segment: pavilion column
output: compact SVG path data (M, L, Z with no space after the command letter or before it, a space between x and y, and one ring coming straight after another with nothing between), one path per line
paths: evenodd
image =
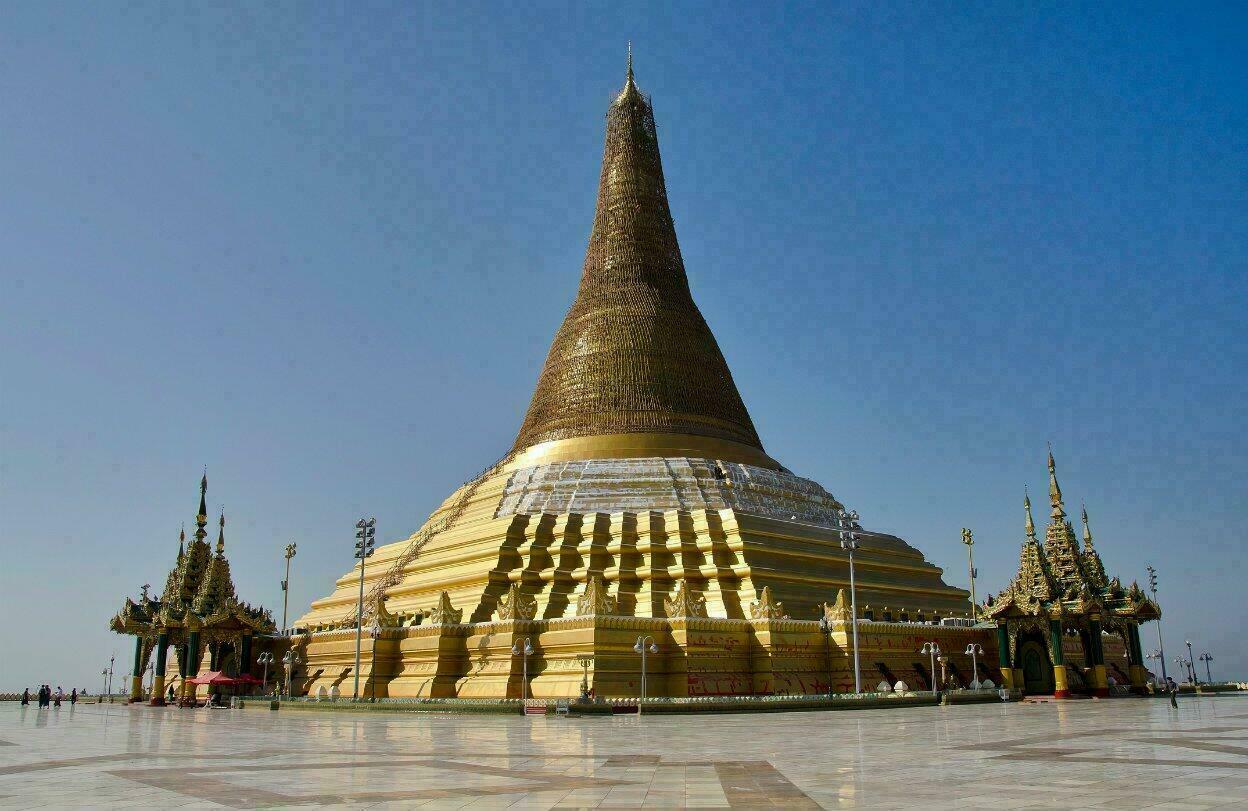
M184 699L194 700L196 689L193 685L187 685L188 681L197 675L200 656L200 633L197 629L189 633L185 649L186 653L183 658L182 687L182 695Z
M250 631L243 631L238 659L238 676L242 676L250 673L251 669L252 641L252 635Z
M144 654L144 639L142 635L136 635L136 642L131 680L130 702L133 703L142 700L142 680L143 672L145 668Z
M1004 687L1011 690L1015 689L1015 682L1013 670L1012 653L1010 649L1008 629L1003 621L997 625L997 636L999 667L1004 683Z
M1089 636L1089 670L1091 686L1093 695L1100 697L1105 697L1109 695L1107 676L1104 662L1103 645L1101 636L1102 627L1099 615L1094 615L1089 618L1088 630Z
M151 705L156 706L164 706L165 675L167 664L167 655L169 642L167 630L161 629L158 635L156 647L157 656L155 666L151 699Z
M1053 665L1054 679L1054 698L1069 698L1070 694L1067 679L1067 672L1064 662L1062 621L1056 619L1050 619L1049 626L1050 652Z
M1138 625L1133 622L1127 625L1127 649L1129 657L1129 676L1131 681L1132 691L1138 694L1146 693L1147 672L1143 662L1143 658Z

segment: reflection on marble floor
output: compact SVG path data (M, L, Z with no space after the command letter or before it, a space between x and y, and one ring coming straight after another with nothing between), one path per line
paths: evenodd
M661 807L943 809L1117 808L1164 809L1248 808L1248 699L1188 698L1176 712L1164 701L1132 699L848 712L645 718L488 717L199 711L116 706L45 709L1 705L0 808L273 808L339 805L352 808Z

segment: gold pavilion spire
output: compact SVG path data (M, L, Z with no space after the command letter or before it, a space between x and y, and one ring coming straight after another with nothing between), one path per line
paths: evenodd
M1081 515L1083 530L1082 538L1084 543L1085 548L1089 550L1093 548L1093 540L1089 525L1088 514L1086 508L1086 503L1081 506Z
M216 546L216 554L220 556L224 555L225 542L224 535L225 518L223 510L219 521L219 535Z
M609 108L596 211L577 296L553 341L513 450L519 452L545 442L585 437L638 434L708 438L748 446L751 455L763 448L714 336L692 298L668 202L652 107L633 81L631 47L625 86Z
M179 542L178 559L179 561L183 558L185 549L185 525L183 524L180 531L179 538Z
M1027 538L1032 541L1036 541L1035 526L1033 519L1030 498L1025 488L1024 508L1025 506L1025 527Z
M197 528L194 534L197 540L203 542L207 535L206 528L207 522L206 499L207 479L206 468L201 483L201 495L200 502L196 519Z
M1049 486L1049 492L1052 509L1051 515L1055 522L1065 518L1062 492L1055 473L1055 462L1050 446L1048 454Z

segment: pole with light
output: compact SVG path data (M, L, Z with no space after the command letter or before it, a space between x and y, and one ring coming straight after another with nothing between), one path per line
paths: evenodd
M528 659L534 652L530 637L525 637L522 649L518 640L514 642L511 650L512 656L523 656L522 667L522 701L527 703L528 695L527 666Z
M1164 654L1159 650L1155 649L1145 656L1148 660L1159 661L1164 665ZM1164 675L1161 680L1162 682L1166 681ZM1156 678L1155 673L1153 678Z
M281 583L281 589L283 593L283 608L282 633L286 634L287 622L288 600L291 559L296 555L296 543L286 545L284 554L285 560L285 578Z
M973 532L968 528L962 528L962 541L967 548L968 552L968 564L970 583L971 619L978 621L978 609L976 597L975 583L977 571L973 563L973 547L974 543Z
M973 679L971 685L971 689L979 689L979 682L977 672L977 656L984 653L982 646L977 643L970 643L964 652L972 657L973 667Z
M262 681L262 695L267 686L267 673L269 666L273 663L274 658L271 652L265 651L260 654L257 658L257 663L263 664Z
M357 629L354 674L354 682L353 701L359 701L359 690L362 632L365 565L367 558L372 556L374 543L376 518L361 519L356 523L355 546L354 558L360 561L359 592L357 607Z
M1211 675L1210 663L1214 660L1210 653L1204 651L1198 659L1206 664L1207 680L1208 685L1213 683Z
M641 673L640 700L638 704L638 716L642 711L642 705L646 699L647 689L647 671L646 667L647 653L658 654L658 648L652 636L637 637L633 650L641 655Z
M100 702L98 703L103 703L104 697L108 695L108 676L109 672L107 667L101 671L102 679L102 688Z
M1160 624L1160 615L1156 620L1159 650L1163 681L1169 678L1166 670L1166 664ZM1157 582L1156 571L1151 565L1146 567L1148 574L1148 581L1154 604L1157 605Z
M854 557L854 553L860 546L857 533L853 531L859 519L857 511L847 512L842 508L837 515L841 528L839 532L841 548L848 553L851 594L851 606L853 633L854 675L854 685L855 693L861 693L861 681L859 647L858 616L856 601L856 587Z
M285 667L286 675L285 681L286 683L286 689L285 694L287 698L291 698L291 684L294 668L299 664L300 659L294 650L288 650L283 657L281 661Z
M1195 684L1199 683L1195 675L1196 671L1195 660L1193 656L1192 644L1189 639L1184 641L1189 653L1188 660L1192 676L1192 683Z
M930 658L930 678L932 682L932 689L933 693L938 693L939 689L936 680L936 673L935 669L936 659L941 653L939 645L934 641L929 641L924 643L922 647L919 651L921 653L928 653Z
M109 703L112 703L112 685L114 672L115 654L110 657L109 666L107 672L107 690L109 697Z
M1174 657L1173 659L1174 663L1179 664L1186 675L1190 684L1191 681L1190 669L1187 660L1181 657Z

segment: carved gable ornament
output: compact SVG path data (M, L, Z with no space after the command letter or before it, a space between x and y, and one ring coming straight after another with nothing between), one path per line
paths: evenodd
M429 621L431 625L447 625L460 624L462 620L463 610L454 608L451 602L447 591L442 591L437 605L431 608L428 613Z
M531 595L524 594L518 583L513 583L507 594L498 601L497 615L500 620L531 620L535 617L537 609L536 599Z
M618 613L617 599L609 595L608 588L602 576L596 574L587 580L584 590L577 600L576 616L604 615L613 615Z
M692 591L683 578L678 581L676 590L670 598L665 598L664 605L668 618L703 617L707 616L704 597Z
M752 619L785 619L789 616L784 612L782 603L774 599L769 587L764 587L759 599L751 602L750 607Z

